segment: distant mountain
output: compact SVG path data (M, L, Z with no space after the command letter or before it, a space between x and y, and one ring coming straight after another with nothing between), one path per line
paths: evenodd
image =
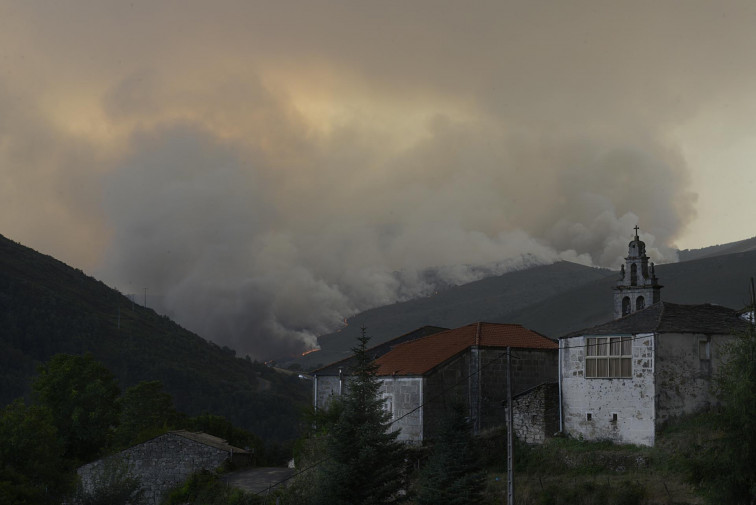
M424 325L432 325L452 328L478 321L518 323L553 338L607 321L613 314L613 287L618 279L618 272L587 267L566 262L559 263L513 272L450 288L434 296L372 309L351 317L341 331L319 337L320 351L313 352L297 360L306 370L348 356L361 326L365 325L375 345ZM681 257L689 260L673 264L657 265L656 270L660 282L665 286L661 292L663 300L679 303L712 303L737 308L744 307L748 302L748 285L750 277L756 276L756 238L711 248L682 252Z
M687 249L678 251L679 259L682 262L711 257L750 251L756 250L756 236L752 238L725 244L711 246L694 250Z
M122 390L143 380L160 380L174 399L178 409L192 416L205 412L225 416L235 424L251 431L264 439L281 441L294 438L301 408L309 403L311 385L295 375L280 373L263 364L235 357L234 350L219 347L184 329L171 320L135 303L112 288L57 260L16 243L0 235L0 406L29 393L31 380L38 364L61 352L76 354L90 352L117 376Z

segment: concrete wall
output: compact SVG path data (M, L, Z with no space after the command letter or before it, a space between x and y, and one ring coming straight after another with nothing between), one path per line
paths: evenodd
M734 336L694 334L663 334L657 339L656 360L657 394L657 423L662 423L674 417L695 412L716 404L717 400L712 389L712 381L721 365L723 354L723 345L734 340ZM701 359L699 353L699 342L707 343L709 348L708 359Z
M635 335L632 346L632 378L585 378L585 350L586 338L581 336L562 340L562 399L564 431L571 436L588 440L609 440L619 443L626 443L653 446L655 437L654 335ZM616 421L612 420L616 413Z
M124 464L128 466L130 475L138 477L145 492L145 502L152 505L157 505L167 492L187 479L191 474L204 469L211 470L220 466L231 456L229 452L199 443L176 434L168 433L128 449L108 458L102 459L80 467L78 473L85 491L91 491L109 464Z
M345 394L348 386L347 383L349 377L344 376L343 384L338 376L318 376L313 382L315 405L319 409L327 409L330 402L334 397L338 397L341 393Z
M386 403L386 407L391 411L393 423L391 427L392 431L401 430L397 440L408 442L421 442L423 438L423 409L421 405L423 394L423 385L424 379L420 377L381 377L382 384L379 393Z

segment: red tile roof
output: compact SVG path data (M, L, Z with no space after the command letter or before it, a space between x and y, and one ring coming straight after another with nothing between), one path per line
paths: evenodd
M470 347L476 345L486 348L504 348L509 347L521 349L558 349L558 344L550 339L518 324L502 324L481 322L445 331L396 346L393 350L378 358L375 362L379 367L377 371L377 375L423 375L435 367Z

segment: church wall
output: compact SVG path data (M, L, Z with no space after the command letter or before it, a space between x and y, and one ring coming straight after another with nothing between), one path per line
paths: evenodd
M569 436L589 440L610 440L614 442L653 446L655 437L654 337L650 334L635 336L632 346L632 378L585 378L585 352L586 336L565 339L561 343L563 429ZM612 417L616 413L616 422Z
M736 338L728 335L715 335L670 333L660 335L657 343L656 364L657 386L657 421L661 423L677 416L693 413L717 404L716 398L712 388L712 382L721 365L724 352L723 346Z

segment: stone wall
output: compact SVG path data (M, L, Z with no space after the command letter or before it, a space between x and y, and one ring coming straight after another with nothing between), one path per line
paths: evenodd
M712 379L716 376L723 358L723 346L733 341L736 337L724 335L683 334L662 334L657 341L656 359L657 397L657 423L662 423L677 416L693 413L709 407L718 403L712 387Z
M520 440L529 444L542 444L548 438L558 431L558 383L554 382L539 385L513 398L513 416L514 434Z
M654 354L655 336L651 334L634 335L632 346L632 376L628 378L585 378L585 353L586 337L581 336L565 339L559 344L563 347L561 360L562 372L562 399L564 431L571 436L588 440L609 440L619 443L627 443L652 446L655 440L655 407Z
M194 441L173 433L167 433L111 456L80 467L78 473L85 491L92 491L99 479L110 465L126 464L130 475L139 478L145 493L145 503L153 505L157 505L166 493L187 479L191 474L199 471L216 469L232 456L229 452Z

